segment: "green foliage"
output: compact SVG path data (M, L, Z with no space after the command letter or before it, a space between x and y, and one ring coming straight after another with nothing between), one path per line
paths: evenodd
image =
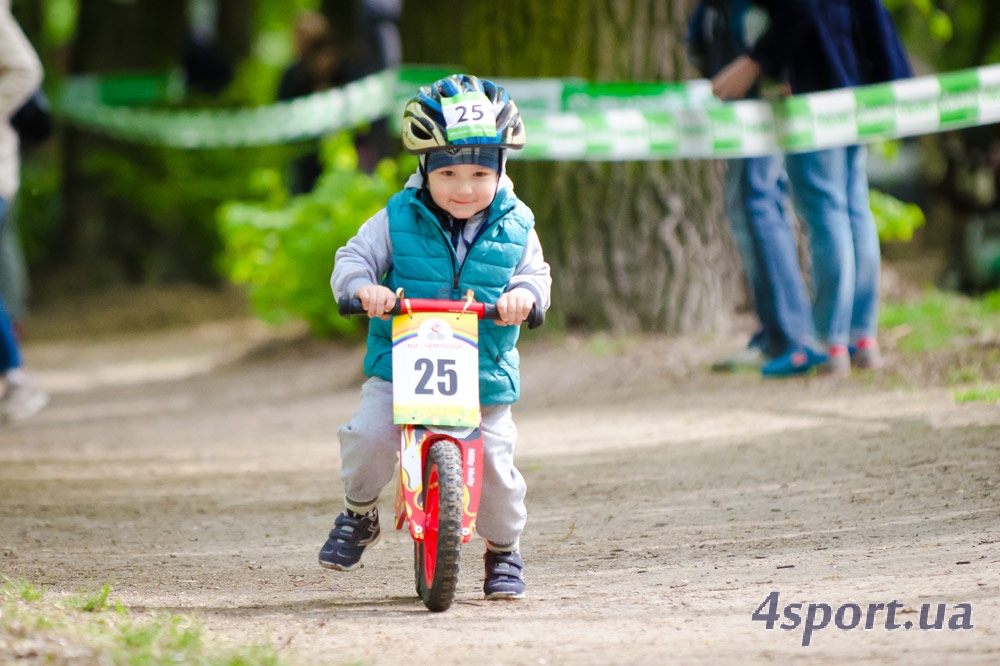
M932 351L944 349L953 345L956 339L976 339L1000 334L1000 290L977 298L970 298L958 294L935 291L931 291L915 302L884 304L880 316L881 326L898 339L897 348L906 351Z
M321 0L287 0L273 1L257 3L257 43L254 51L259 59L275 67L281 67L288 64L294 58L291 27L297 12L303 10L321 10Z
M924 213L918 205L911 203L905 203L888 194L872 189L869 194L870 205L875 219L880 241L908 241L912 239L914 231L925 224L926 220Z
M221 104L235 108L259 106L273 103L276 98L281 75L281 68L273 65L260 58L247 58L237 64L234 78L221 97Z
M952 17L932 0L883 0L886 7L904 21L908 23L912 21L922 23L927 32L936 42L943 43L951 39L953 32Z
M30 265L42 262L47 256L53 233L57 225L60 213L59 202L61 180L55 157L47 145L44 153L37 153L26 156L22 162L21 177L21 187L17 196L15 213L19 232L26 259Z
M329 284L336 251L354 235L362 223L384 206L389 196L398 191L415 166L412 157L406 156L399 161L383 160L371 176L359 171L357 154L347 133L324 140L322 154L325 171L313 192L289 199L280 177L272 170L258 171L253 180L258 197L256 201L231 201L221 207L218 214L220 231L224 244L224 271L234 283L248 286L250 299L256 313L265 321L276 323L293 318L304 320L316 336L356 336L362 328L362 318L346 319L337 314Z
M79 0L44 0L45 34L47 41L54 46L64 46L70 42L76 29L79 10Z
M179 279L191 279L204 284L216 284L220 278L216 268L222 247L215 221L215 212L224 201L245 196L253 173L258 169L288 162L295 147L283 146L206 151L184 150L165 147L113 145L91 155L86 164L88 171L100 178L104 190L114 203L115 213L106 220L108 243L114 256L123 258L124 276L133 281L157 282Z

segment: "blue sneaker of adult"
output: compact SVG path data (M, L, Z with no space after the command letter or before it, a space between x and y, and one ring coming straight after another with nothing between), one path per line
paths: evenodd
M524 597L526 586L522 576L524 563L518 552L500 553L487 550L484 556L486 575L485 573L484 592L486 600L509 599L519 599Z
M765 364L762 368L761 372L764 377L779 378L802 375L821 365L827 361L826 355L814 351L807 347L793 349Z
M361 566L361 557L366 550L380 541L380 530L377 507L364 514L358 514L349 510L340 514L336 520L334 529L329 533L329 537L319 553L319 564L326 568L344 571L353 570Z

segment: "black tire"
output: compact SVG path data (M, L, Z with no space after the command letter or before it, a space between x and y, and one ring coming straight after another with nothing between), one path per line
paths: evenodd
M461 455L456 445L448 441L439 441L432 445L428 452L424 473L424 495L426 518L424 529L424 539L415 543L415 562L418 593L428 610L438 612L447 610L453 602L457 586L462 539L463 492ZM432 505L436 496L437 512Z

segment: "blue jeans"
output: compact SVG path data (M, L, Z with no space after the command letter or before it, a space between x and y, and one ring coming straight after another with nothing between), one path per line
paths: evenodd
M0 297L0 374L4 374L11 369L20 367L22 363L19 345L14 333L13 326L3 302ZM0 196L0 225L4 224L7 211L6 201Z
M815 330L822 341L829 345L843 346L863 338L872 338L876 336L879 300L880 250L876 226L869 205L865 146L848 146L786 156L786 162L794 200L809 235L812 259L814 300L813 311Z
M785 175L781 155L728 160L725 184L726 212L753 296L755 309L762 328L751 342L770 356L779 356L790 350L810 345L814 337L810 303L799 263L795 235L784 186Z

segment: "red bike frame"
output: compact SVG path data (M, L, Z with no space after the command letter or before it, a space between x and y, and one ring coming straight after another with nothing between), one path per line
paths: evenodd
M435 516L427 516L427 506L432 512L437 508L435 479L431 479L429 488L423 488L423 462L431 445L441 440L446 440L454 444L460 451L462 462L463 497L462 542L467 543L474 533L480 499L483 468L483 438L479 428L456 429L447 432L433 426L415 425L403 425L400 446L400 471L395 504L395 528L400 531L408 521L410 535L414 541L430 540L435 545L438 538L434 527L438 524ZM419 452L419 464L410 474L403 460ZM425 531L424 525L432 526Z

